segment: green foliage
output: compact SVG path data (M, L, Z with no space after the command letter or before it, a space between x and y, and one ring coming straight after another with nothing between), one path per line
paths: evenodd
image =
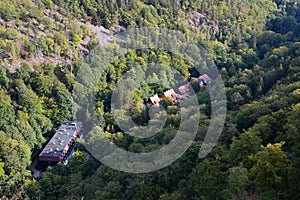
M6 74L6 69L2 67L0 69L0 89L6 89L8 88L9 80L9 79Z
M55 43L56 41L60 50L60 53L63 55L67 55L67 52L69 48L69 44L67 39L64 33L62 32L58 32L60 33L56 33L54 36L55 40Z
M20 182L25 180L25 179L29 174L29 173L26 168L29 165L30 161L30 149L28 146L23 140L19 141L15 139L8 137L5 133L1 131L0 134L0 160L3 161L2 166L2 173L0 181L1 185L6 185L3 189L5 190L1 191L1 195L5 194L5 192L9 192L9 188L16 185L20 184Z
M284 187L286 181L288 164L288 160L286 154L281 150L283 143L278 143L274 144L269 144L261 151L257 152L257 154L253 156L254 164L251 170L255 178L255 181L258 185L261 188L265 191L271 190L275 190L275 194L272 198L276 198L276 193Z
M211 199L222 198L222 190L226 184L226 175L224 167L225 167L223 163L219 160L215 159L213 160L207 159L200 163L198 164L190 175L190 177L187 181L184 186L185 194L189 194L189 198L196 199L196 198L201 199Z
M253 130L248 131L241 134L239 139L238 140L235 136L230 146L230 155L229 160L235 164L236 165L241 162L244 164L249 166L249 156L256 153L260 148L261 144L261 140Z
M242 196L245 196L246 191L249 186L250 183L249 176L248 170L242 167L234 167L229 169L228 184L227 189L228 187L228 192L231 199L240 199L244 197Z
M288 0L260 0L246 1L193 0L177 1L163 0L138 1L54 0L30 0L10 1L0 0L0 54L1 60L0 81L0 196L6 199L23 190L20 198L43 199L274 199L299 199L300 149L299 141L300 93L300 42L300 14L299 3ZM160 81L166 83L172 80L167 72L153 73L147 80L139 74L148 70L147 64L159 64L162 68L175 69L187 78L192 76L191 83L200 103L201 117L198 134L190 149L178 160L169 166L156 172L136 175L118 172L103 165L88 155L82 144L67 166L58 165L50 168L37 180L31 178L29 170L30 160L51 136L55 128L63 121L72 119L73 100L71 94L79 69L99 77L98 85L92 85L91 90L96 91L96 112L102 127L97 127L89 139L91 143L96 142L98 137L106 137L113 143L127 150L135 152L149 152L167 145L174 137L180 124L180 109L168 99L161 100L161 105L166 109L167 121L160 133L148 139L135 138L124 134L117 125L111 113L111 95L121 77L128 71L144 85L133 93L132 101L124 105L129 108L132 119L138 124L147 125L149 108L144 104L150 96L164 92L167 88L153 84L143 84L147 81ZM147 49L133 51L116 59L108 64L96 38L92 36L87 24L72 24L77 20L86 21L96 25L102 25L112 31L118 31L117 25L122 26L121 30L147 26L179 30L194 39L207 49L220 70L225 83L228 100L228 113L225 126L219 142L207 158L199 159L197 155L210 120L210 103L208 87L201 88L195 79L198 75L186 60L163 50ZM91 67L100 69L95 71L78 59L78 48L83 41L90 38L86 47L90 52L99 53ZM79 88L83 98L89 91L84 88ZM120 100L128 93L124 89L120 94ZM125 120L124 113L120 112L119 117ZM43 62L48 59L52 64ZM143 66L139 70L135 66Z

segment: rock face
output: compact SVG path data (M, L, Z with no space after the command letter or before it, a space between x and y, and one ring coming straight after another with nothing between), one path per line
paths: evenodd
M110 31L102 26L95 26L91 24L87 24L91 31L91 32L96 34L96 38L98 39L100 45L105 45L109 44L112 40L112 37Z
M202 25L206 23L206 14L202 14L198 12L194 11L192 11L192 16L190 20L191 25L195 26L197 27Z
M219 25L212 23L208 18L206 13L203 13L203 14L196 11L192 11L191 13L191 17L189 19L189 23L191 26L198 27L202 30L205 29L209 29L212 34L212 35L216 35L220 30Z

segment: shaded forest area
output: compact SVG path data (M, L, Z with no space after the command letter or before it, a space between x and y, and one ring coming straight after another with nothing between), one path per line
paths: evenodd
M234 0L227 1L213 0L157 0L119 1L71 0L67 1L51 0L34 0L8 1L0 0L0 83L0 196L5 199L154 199L300 199L300 158L300 8L298 2L290 0ZM68 166L60 165L50 168L40 177L34 180L29 169L31 160L54 133L57 127L64 121L72 119L72 92L78 70L90 67L84 63L83 42L89 52L97 50L98 41L86 25L72 26L73 20L102 26L116 32L119 26L128 30L135 27L158 27L178 30L190 36L200 44L211 54L223 78L226 88L228 112L224 129L217 145L205 159L198 159L198 153L210 120L210 100L208 91L192 83L197 93L201 118L197 137L187 152L178 160L166 168L147 174L132 174L116 171L87 156L85 147L79 143L78 150ZM134 51L117 59L99 75L100 81L96 88L97 116L103 120L103 129L95 128L95 135L102 134L120 147L135 152L148 152L166 145L175 136L180 120L176 107L168 101L162 103L168 110L167 124L161 133L147 140L138 139L127 136L117 127L110 111L110 96L121 76L136 65L144 65L148 63L159 63L179 71L188 79L192 66L182 58L161 50L148 49L141 51ZM136 122L142 124L148 119L147 108L140 107L140 101L163 89L149 86L146 92L137 90L131 108L131 115Z

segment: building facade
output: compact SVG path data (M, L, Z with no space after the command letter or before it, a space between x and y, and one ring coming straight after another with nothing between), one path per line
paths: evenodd
M81 136L80 132L82 128L82 122L64 122L59 128L47 144L39 155L39 161L51 162L55 163L62 162L62 163L67 164L68 159L72 153L73 150L76 144L76 139Z

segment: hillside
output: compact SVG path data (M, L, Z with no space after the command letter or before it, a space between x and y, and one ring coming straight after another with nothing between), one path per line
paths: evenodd
M1 8L7 7L12 9L2 11L2 17L0 22L1 26L1 64L10 66L12 72L23 63L27 63L32 66L46 62L50 62L56 64L71 65L72 61L78 60L83 58L83 56L88 54L91 47L91 42L100 42L107 39L101 37L107 34L100 34L109 30L107 30L102 27L96 27L89 23L84 23L84 19L77 19L70 16L59 9L60 8L52 3L49 6L47 3L27 1L9 2L1 1Z
M300 187L298 183L300 177L300 145L300 9L299 2L291 0L238 0L234 1L208 0L140 0L136 1L54 0L16 0L10 1L0 0L0 199L163 199L300 199ZM124 106L130 108L130 116L137 125L146 125L151 117L148 99L156 94L161 94L169 88L146 83L136 66L143 66L140 70L148 71L156 64L165 69L165 73L152 72L150 80L170 81L167 71L175 68L189 81L196 94L201 120L198 125L197 135L190 148L175 162L162 169L148 173L134 174L119 171L111 168L98 161L81 140L77 141L77 150L67 166L60 164L49 167L40 177L34 178L30 169L31 163L55 132L62 122L74 119L74 100L72 95L79 79L80 72L92 73L98 79L96 84L89 88L95 93L95 112L100 125L91 130L88 144L98 143L96 139L106 137L109 141L108 149L113 144L128 151L138 153L147 153L167 146L176 135L181 122L181 113L179 107L166 97L160 104L166 111L166 121L160 133L147 139L134 137L125 133L114 118L111 107L112 95L123 75L130 71L132 77L137 77L145 86L135 90L129 103L124 101ZM110 45L116 52L118 48L114 41L113 34L141 27L157 27L175 30L186 35L203 46L213 59L224 81L227 100L227 112L225 124L217 144L205 158L199 158L198 154L211 119L211 99L208 86L200 87L197 78L199 74L190 62L179 56L160 49L139 49L120 56L103 68L106 60L102 59L103 46ZM78 87L82 98L88 97L86 89ZM122 89L118 97L121 99L130 93ZM119 111L119 118L124 119L125 114ZM101 62L89 63L93 59Z

